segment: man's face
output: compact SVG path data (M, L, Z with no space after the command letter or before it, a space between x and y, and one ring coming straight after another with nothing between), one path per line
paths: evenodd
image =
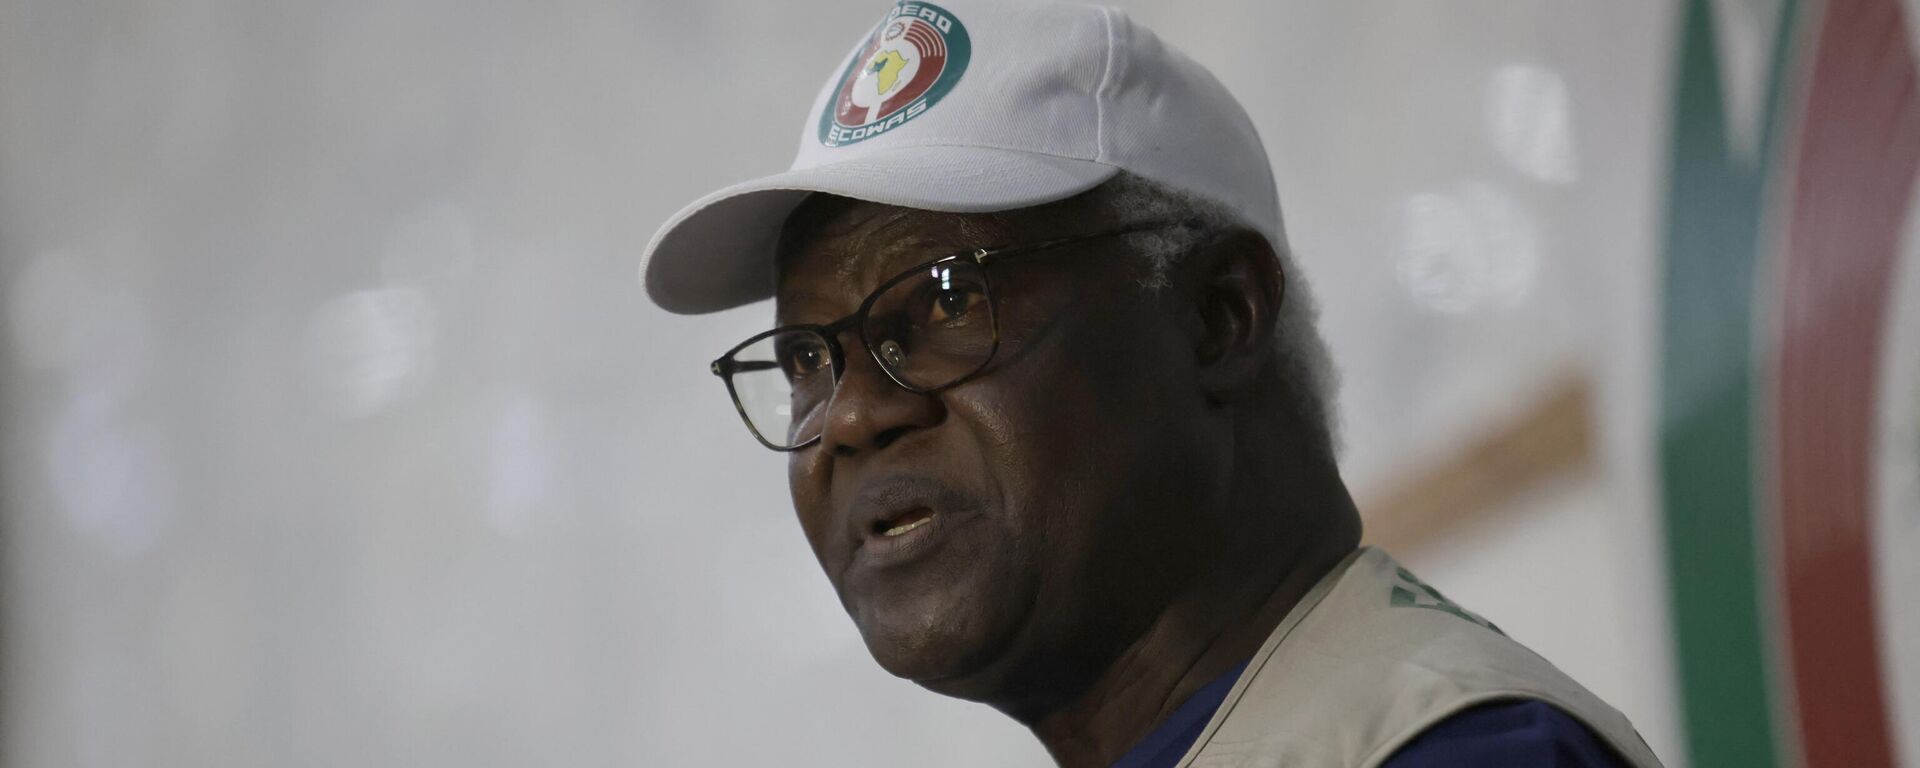
M989 267L1001 337L998 353L980 376L929 396L893 385L852 330L842 335L847 365L828 409L821 441L790 455L790 489L806 537L873 655L886 670L941 692L1020 710L1051 705L1035 698L1087 683L1142 631L1192 571L1216 522L1198 519L1229 470L1219 417L1210 414L1194 377L1193 320L1180 313L1178 299L1150 295L1136 285L1142 268L1123 237L1041 252ZM779 323L826 323L849 315L880 282L920 263L964 250L1115 230L1129 224L1101 214L1090 196L995 216L944 214L815 196L789 223L776 304Z

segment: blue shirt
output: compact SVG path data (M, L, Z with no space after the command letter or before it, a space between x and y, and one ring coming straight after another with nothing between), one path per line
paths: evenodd
M1158 726L1113 764L1112 768L1173 768L1197 739L1248 663L1244 662L1212 681L1190 697Z
M1493 702L1461 711L1428 728L1389 758L1382 768L1464 768L1486 766L1576 768L1626 768L1624 764L1589 729L1560 710L1539 700ZM1113 768L1173 768L1197 739L1246 666L1244 662L1196 692L1155 729L1113 764Z

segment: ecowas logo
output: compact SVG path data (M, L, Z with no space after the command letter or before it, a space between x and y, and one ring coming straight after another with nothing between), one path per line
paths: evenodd
M832 148L861 141L903 125L939 101L957 83L967 67L971 55L969 35L960 21L944 9L931 3L905 2L896 4L842 74L835 95L820 117L819 140Z

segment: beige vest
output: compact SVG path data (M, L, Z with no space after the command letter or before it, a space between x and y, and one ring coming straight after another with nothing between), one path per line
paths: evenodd
M1470 707L1495 700L1534 699L1554 705L1588 727L1634 767L1655 768L1661 765L1625 717L1538 656L1417 579L1384 552L1368 546L1350 556L1324 578L1293 608L1250 662L1180 766L1198 768L1373 768L1431 725Z

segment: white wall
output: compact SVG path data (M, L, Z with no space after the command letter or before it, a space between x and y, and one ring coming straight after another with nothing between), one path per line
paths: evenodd
M6 765L1041 765L1046 759L1028 735L986 708L948 701L889 678L871 664L801 540L785 498L781 462L741 431L704 362L769 320L764 305L696 319L649 307L632 279L638 247L677 206L719 185L784 166L814 88L887 3L505 2L0 0L0 289L4 294L5 734ZM1590 473L1522 500L1521 523L1419 554L1427 576L1626 708L1661 755L1677 760L1646 465L1653 257L1673 9L1665 2L1138 2L1122 4L1215 71L1245 102L1270 145L1294 242L1325 309L1324 326L1342 370L1347 472L1364 489L1434 454L1569 365L1601 378L1608 459ZM1582 611L1565 611L1566 589L1590 590Z

